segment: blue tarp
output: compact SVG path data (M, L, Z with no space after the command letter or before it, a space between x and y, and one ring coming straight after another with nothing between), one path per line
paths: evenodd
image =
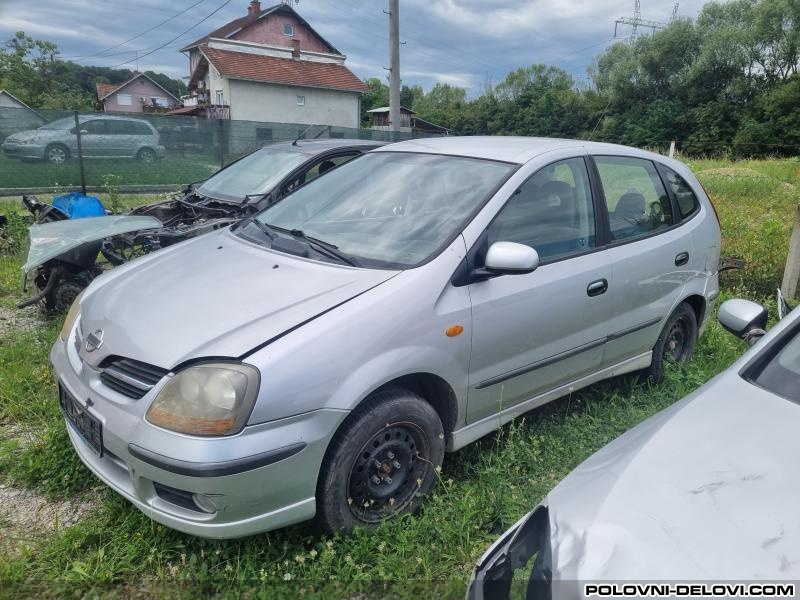
M51 205L67 214L70 219L76 219L92 217L106 216L106 211L101 201L97 197L91 196L85 196L78 192L74 192L55 197Z

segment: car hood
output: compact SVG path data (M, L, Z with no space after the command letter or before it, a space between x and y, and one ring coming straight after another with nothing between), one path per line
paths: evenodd
M34 130L29 130L15 133L7 137L4 141L17 142L28 141L50 136L56 130L41 130L38 129Z
M630 580L795 579L800 578L800 483L795 476L800 459L800 406L744 381L735 371L729 370L684 400L649 419L596 453L565 478L547 497L554 581Z
M81 304L81 327L84 332L103 331L104 347L91 361L98 363L108 355L124 356L165 368L172 368L190 359L206 357L241 357L260 345L306 322L391 278L396 272L353 268L294 257L243 241L225 229L181 243L128 264L103 276L88 291Z

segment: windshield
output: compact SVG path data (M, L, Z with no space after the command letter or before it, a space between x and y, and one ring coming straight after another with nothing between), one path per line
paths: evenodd
M772 392L795 402L800 402L800 329L796 328L782 347L760 367L753 380L756 384Z
M270 191L288 174L310 158L307 154L300 152L283 149L262 148L223 169L202 183L197 190L202 194L221 199L241 201L248 195L257 195L264 194Z
M415 266L425 261L460 231L466 221L515 169L516 165L485 160L448 156L399 152L379 152L365 155L332 171L323 178L313 181L260 213L256 218L268 226L290 231L301 231L305 236L324 241L363 264L365 259L373 265L391 268Z
M75 121L73 117L68 117L56 120L41 126L39 129L56 130L63 130L70 129L75 126Z

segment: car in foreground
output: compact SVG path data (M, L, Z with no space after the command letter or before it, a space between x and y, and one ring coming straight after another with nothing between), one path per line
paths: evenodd
M800 519L797 513L800 489L792 476L800 455L797 429L800 425L800 309L795 309L766 335L767 313L763 307L747 300L729 300L721 305L718 318L725 329L756 344L733 365L692 394L630 430L591 456L560 482L536 508L505 533L479 560L466 598L473 600L509 598L515 571L528 569L529 579L520 581L529 598L583 598L585 584L615 582L795 580L800 576Z
M687 360L717 297L720 230L712 205L691 172L680 162L631 148L580 141L497 137L425 139L384 146L341 166L230 229L218 230L122 266L94 281L73 306L51 354L69 434L79 456L97 476L155 520L190 534L217 538L249 535L316 517L321 528L335 531L376 524L401 512L413 512L434 483L445 452L457 450L537 406L605 378L642 369L659 378L666 360Z
M137 218L122 220L118 217L62 223L71 216L56 207L40 203L32 196L24 196L23 201L38 223L30 228L31 245L24 270L26 283L30 279L37 290L20 307L43 302L48 310L59 312L67 310L79 293L95 278L113 266L118 266L134 258L204 233L229 226L277 201L285 195L328 171L383 144L373 141L335 139L277 143L260 149L227 166L204 181L193 184L174 197L134 209L125 216ZM135 229L136 223L153 222L148 229Z
M85 159L117 159L121 158L136 159L149 164L165 156L165 149L160 143L158 131L146 120L127 117L100 115L82 115L77 118L80 124L81 144L81 153ZM6 156L23 160L41 160L54 165L65 164L69 159L78 157L78 128L73 117L66 117L43 125L37 129L19 132L8 136L0 146Z

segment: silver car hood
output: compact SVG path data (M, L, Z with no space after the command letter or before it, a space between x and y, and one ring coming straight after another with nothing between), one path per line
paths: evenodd
M634 428L589 458L558 485L543 502L549 506L553 576L555 581L759 579L800 579L800 481L796 476L800 459L800 406L745 382L734 370L728 370L692 395Z
M391 278L397 272L361 269L303 259L273 251L237 238L226 229L181 243L118 268L103 276L89 289L81 305L81 327L84 332L103 331L104 346L94 361L109 355L123 356L166 368L172 368L190 359L206 357L240 357L262 344Z

